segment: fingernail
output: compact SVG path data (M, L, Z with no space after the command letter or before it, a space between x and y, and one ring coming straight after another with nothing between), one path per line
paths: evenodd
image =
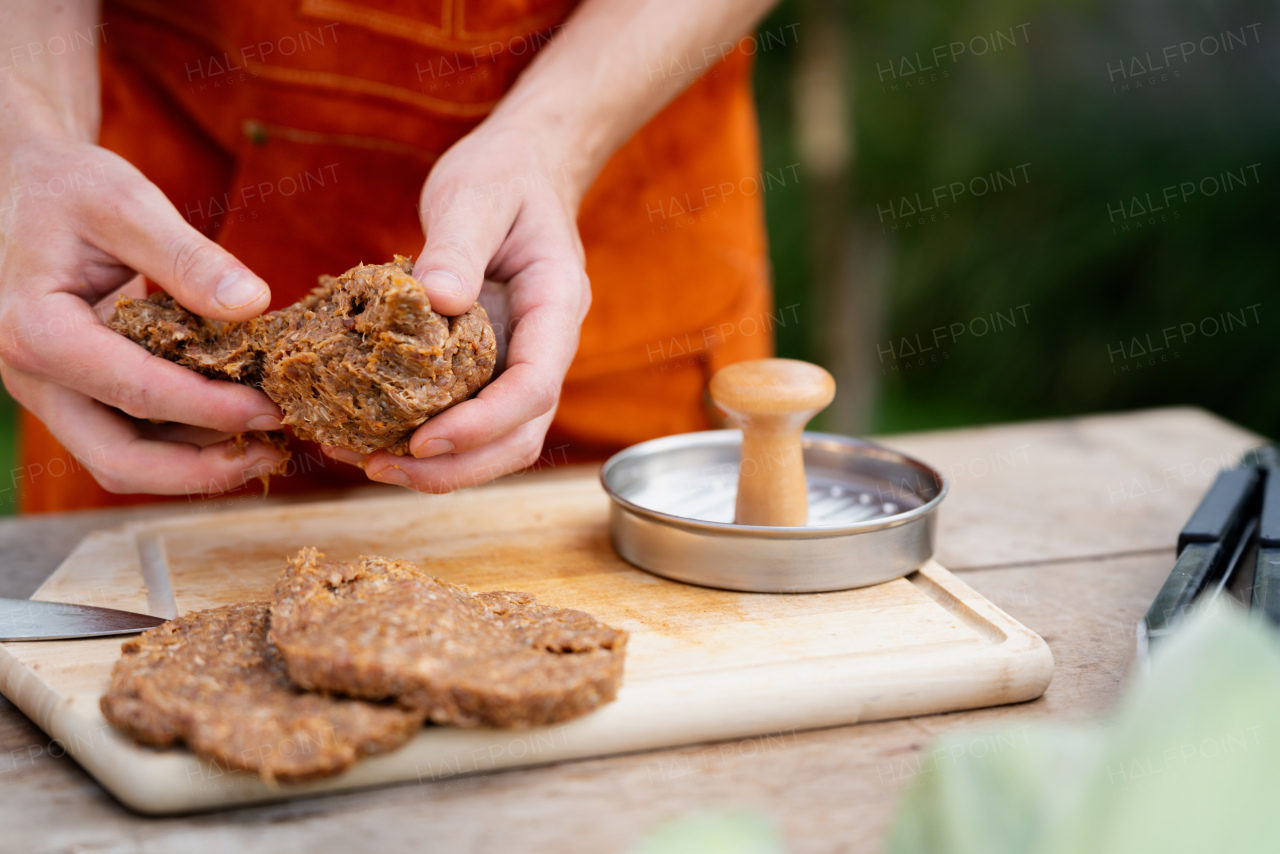
M452 452L454 448L454 444L449 440L438 438L432 438L425 442L412 452L416 458L425 458L447 453Z
M430 271L421 281L425 289L430 292L450 296L462 295L463 285L460 279L449 271Z
M215 290L215 298L225 309L238 309L256 302L266 293L266 289L261 282L245 270L239 270L227 275L217 286Z
M369 476L372 479L382 483L401 486L407 486L411 483L408 475L396 466L393 465Z
M247 423L247 428L252 431L269 431L281 429L283 425L280 419L274 416L268 415L260 415L250 419Z
M363 460L365 455L358 452L347 449L330 446L325 446L323 450L325 454L344 463L353 464L358 464Z

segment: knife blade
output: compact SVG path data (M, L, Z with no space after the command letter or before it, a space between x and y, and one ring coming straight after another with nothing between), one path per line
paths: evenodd
M167 619L132 612L102 607L34 600L8 599L0 598L0 642L53 640L118 635L137 633L163 624Z

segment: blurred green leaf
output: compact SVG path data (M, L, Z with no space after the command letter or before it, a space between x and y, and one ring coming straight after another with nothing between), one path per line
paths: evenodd
M1131 854L1219 851L1274 852L1280 817L1274 807L1275 769L1280 766L1280 649L1273 628L1231 607L1196 617L1156 651L1151 673L1134 684L1109 723L1074 727L1047 726L1032 728L1014 747L974 755L972 735L942 741L935 752L959 758L936 768L907 793L892 830L889 854L1066 854L1072 852ZM1005 743L994 736L981 743Z
M685 817L660 825L636 846L628 854L783 854L784 850L780 836L770 822L756 814L744 811L738 811Z

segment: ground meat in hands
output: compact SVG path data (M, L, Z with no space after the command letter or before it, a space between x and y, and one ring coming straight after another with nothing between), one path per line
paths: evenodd
M408 453L408 438L426 419L475 394L489 381L495 368L496 340L484 309L477 303L463 315L447 318L433 311L425 289L411 275L412 261L399 255L391 264L357 266L337 278L322 276L320 286L296 305L244 322L219 324L191 314L161 292L145 300L120 299L108 325L157 355L214 378L241 382L261 388L283 410L284 420L301 438L365 453L383 449L402 455Z

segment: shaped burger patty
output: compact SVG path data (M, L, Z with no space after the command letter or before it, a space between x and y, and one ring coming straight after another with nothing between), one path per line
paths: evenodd
M475 594L465 587L433 578L411 562L366 556L354 563L328 561L313 547L300 551L275 586L269 637L279 650L292 680L301 687L374 700L392 699L440 724L521 728L573 719L614 699L622 678L626 633L603 624L584 612L541 605L528 593L495 592Z
M226 768L251 771L268 780L302 781L340 773L365 755L389 751L408 741L422 727L424 714L393 705L300 691L288 678L283 662L267 640L268 604L254 601L193 612L126 641L100 706L106 719L138 742L161 748L184 742L193 752Z

